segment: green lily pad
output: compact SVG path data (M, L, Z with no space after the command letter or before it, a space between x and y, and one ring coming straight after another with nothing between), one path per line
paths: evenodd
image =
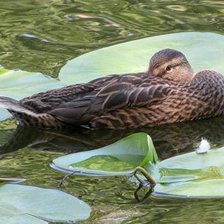
M5 70L7 69L0 68L0 96L5 96L13 98L19 100L23 98L39 92L48 90L56 88L62 87L64 86L61 82L57 80L44 75L40 73L35 73L23 71ZM0 121L2 121L12 116L5 110L1 108L0 113Z
M224 148L214 149L205 154L198 154L195 152L188 153L183 155L173 157L162 161L155 164L151 164L148 169L149 172L158 183L155 188L155 194L159 194L163 195L165 194L169 196L194 197L224 197L224 193L223 189L224 183Z
M208 180L197 182L188 182L184 183L184 182L180 183L172 184L168 186L160 184L156 185L154 195L156 196L169 197L173 197L194 198L222 198L224 197L223 188L224 184L224 180L220 179L216 179L212 180Z
M75 153L63 156L53 160L52 167L59 170L70 173L75 172L79 174L92 175L126 175L131 173L135 167L140 166L144 166L151 161L157 161L157 157L151 138L147 134L143 133L136 133L120 140L110 145L94 150L83 152Z
M86 203L66 193L56 190L48 189L44 189L36 187L20 185L7 184L0 187L0 218L1 216L0 223L15 224L46 224L49 222L73 222L79 220L87 219L89 217L91 209Z
M86 82L105 75L114 74L119 74L140 72L147 71L149 60L153 54L159 50L166 48L170 48L179 50L183 52L189 60L190 63L195 71L198 71L208 69L213 69L220 72L224 72L224 66L223 62L224 54L224 36L219 34L204 32L185 32L181 33L170 34L145 38L124 43L100 49L80 56L68 62L61 70L59 76L60 80L68 84L75 83Z

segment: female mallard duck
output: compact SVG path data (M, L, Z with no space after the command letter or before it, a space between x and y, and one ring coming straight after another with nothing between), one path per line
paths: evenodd
M148 71L144 73L117 75L112 75L94 80L85 84L78 84L37 94L23 99L19 101L4 97L0 97L0 106L4 107L16 117L20 124L49 128L61 128L65 126L77 127L78 126L84 126L92 128L121 129L139 128L145 126L150 126L212 117L224 114L224 77L220 74L216 72L207 70L200 72L194 75L191 67L184 55L179 51L168 49L157 52L151 59Z

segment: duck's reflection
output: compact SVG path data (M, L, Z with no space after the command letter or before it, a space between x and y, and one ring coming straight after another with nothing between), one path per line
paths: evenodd
M224 145L224 116L216 118L191 122L167 125L137 130L104 131L99 131L85 130L81 129L77 130L60 132L23 127L19 127L15 130L7 131L1 129L0 142L1 146L0 151L1 154L13 151L28 146L31 148L43 150L58 151L68 153L80 151L84 151L101 147L112 143L130 134L137 132L145 132L149 134L153 141L159 157L162 159L181 153L193 150L200 141L202 137L207 139L212 144L218 146Z

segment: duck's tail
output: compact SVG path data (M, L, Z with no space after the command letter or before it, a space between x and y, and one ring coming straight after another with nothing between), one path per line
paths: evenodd
M61 124L51 115L46 113L37 113L27 108L20 104L20 102L14 99L7 97L0 96L0 107L6 109L16 118L20 125L32 126L48 128L60 128Z
M7 97L0 96L0 107L6 109L11 113L12 113L13 116L15 112L16 113L26 114L32 116L37 116L35 115L37 114L32 111L20 105L19 101L16 100L11 98Z

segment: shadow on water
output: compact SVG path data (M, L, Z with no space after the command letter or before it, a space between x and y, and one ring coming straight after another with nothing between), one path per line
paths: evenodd
M221 117L216 118L176 124L166 125L136 130L121 130L113 131L107 130L99 131L83 129L75 130L67 130L63 132L38 129L18 126L16 130L11 130L11 134L4 138L5 143L0 146L0 154L11 152L28 146L30 148L34 149L58 152L69 153L94 149L108 145L126 136L136 132L145 132L150 135L154 143L157 152L160 159L164 159L175 155L180 154L194 150L198 145L202 138L206 138L211 143L213 147L216 147L224 145L224 118ZM8 133L9 129L4 131Z

